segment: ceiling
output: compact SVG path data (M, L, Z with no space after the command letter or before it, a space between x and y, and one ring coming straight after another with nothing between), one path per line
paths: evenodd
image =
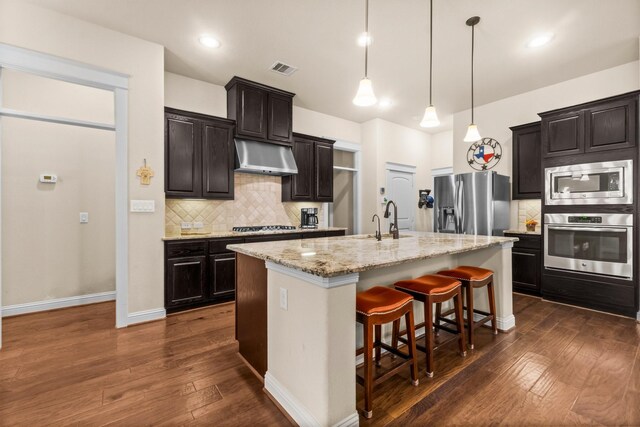
M364 49L356 44L356 38L364 29L364 0L117 0L29 0L33 3L165 46L165 67L167 71L221 85L236 75L294 92L296 105L362 123L376 117L417 129L427 101L428 65L428 0L370 0L370 30L373 40L370 50L369 75L378 98L387 97L394 103L389 107L356 107L351 102L363 73ZM477 14L482 19L476 28L476 106L635 60L639 57L640 0L434 0L434 45L433 100L444 124L429 131L433 133L452 127L450 114L470 108L470 28L464 24L467 18ZM538 32L552 32L556 35L550 44L535 50L524 45ZM291 77L284 77L267 69L277 60L300 68ZM197 40L201 33L214 34L222 43L221 48L210 50L202 47Z

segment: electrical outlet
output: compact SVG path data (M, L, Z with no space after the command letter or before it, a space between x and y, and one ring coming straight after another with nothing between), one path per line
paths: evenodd
M182 222L181 225L181 229L186 230L187 230L192 228L192 223L188 222Z
M87 212L80 212L79 216L80 218L80 223L83 224L87 224L89 221L89 213Z
M204 228L204 226L203 222L193 222L193 228L196 229L200 229Z
M288 290L285 288L280 288L280 308L284 310L288 310Z

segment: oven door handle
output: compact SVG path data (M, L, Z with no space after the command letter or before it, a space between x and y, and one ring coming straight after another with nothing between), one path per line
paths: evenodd
M627 233L629 229L625 228L598 227L575 227L553 226L548 226L548 230L571 231L579 231L602 232L616 232Z

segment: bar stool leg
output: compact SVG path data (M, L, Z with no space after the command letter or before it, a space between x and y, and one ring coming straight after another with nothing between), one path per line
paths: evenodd
M427 375L429 377L433 377L434 373L433 368L433 343L434 339L433 332L433 323L432 310L433 304L431 298L427 297L424 302L425 330L425 341L426 353Z
M492 324L493 334L496 335L498 334L497 323L496 306L495 301L494 284L492 279L487 285L488 296L489 302L490 313L492 316Z
M391 345L393 349L397 350L398 348L399 337L400 327L400 320L398 319L399 320L394 320L392 326L392 341ZM391 353L391 358L394 359L396 358L396 355L392 354Z
M408 345L409 355L412 361L411 366L411 379L412 385L417 386L419 383L418 375L417 356L416 344L415 329L414 316L412 308L405 315L405 322L407 326L408 341ZM398 322L398 328L399 326L399 320ZM394 323L394 329L395 327L395 322Z
M363 413L363 416L368 419L372 417L372 400L373 378L373 368L372 363L374 335L373 326L367 318L363 327L364 334L364 349L365 347L364 356L364 405L365 409Z
M460 289L454 297L454 304L457 328L459 333L459 339L458 337L459 344L459 348L461 356L466 356L466 339L464 329L463 305L462 300L462 295Z
M380 363L381 355L381 346L380 348L381 340L381 325L375 325L375 340L374 344L375 354L375 363L377 367L381 366L381 361Z
M436 303L435 318L435 326L434 332L435 336L439 336L439 331L440 321L442 309L442 303Z
M469 348L474 350L474 317L473 294L473 288L471 284L467 282L468 283L464 284L466 293L467 301L467 320L469 339Z

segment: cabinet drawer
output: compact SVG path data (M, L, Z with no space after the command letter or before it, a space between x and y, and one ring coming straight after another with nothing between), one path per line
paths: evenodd
M505 233L505 236L510 237L515 237L519 239L518 241L514 242L514 248L531 249L535 249L540 250L542 246L541 241L542 241L541 236L537 235L518 234L512 233Z
M166 245L166 254L167 258L173 258L193 256L204 255L206 254L206 249L207 243L203 241L196 242L168 242Z
M244 238L231 238L229 239L221 239L211 240L209 243L209 253L214 254L212 253L217 253L230 252L226 248L227 245L244 243Z
M264 242L275 241L292 240L301 239L303 235L296 233L290 234L282 234L262 236L254 236L245 238L245 243L251 243Z
M302 239L310 239L315 238L326 237L326 232L308 232L302 234Z
M327 237L331 237L344 236L346 235L346 231L344 230L336 230L334 231L327 231L326 234Z

